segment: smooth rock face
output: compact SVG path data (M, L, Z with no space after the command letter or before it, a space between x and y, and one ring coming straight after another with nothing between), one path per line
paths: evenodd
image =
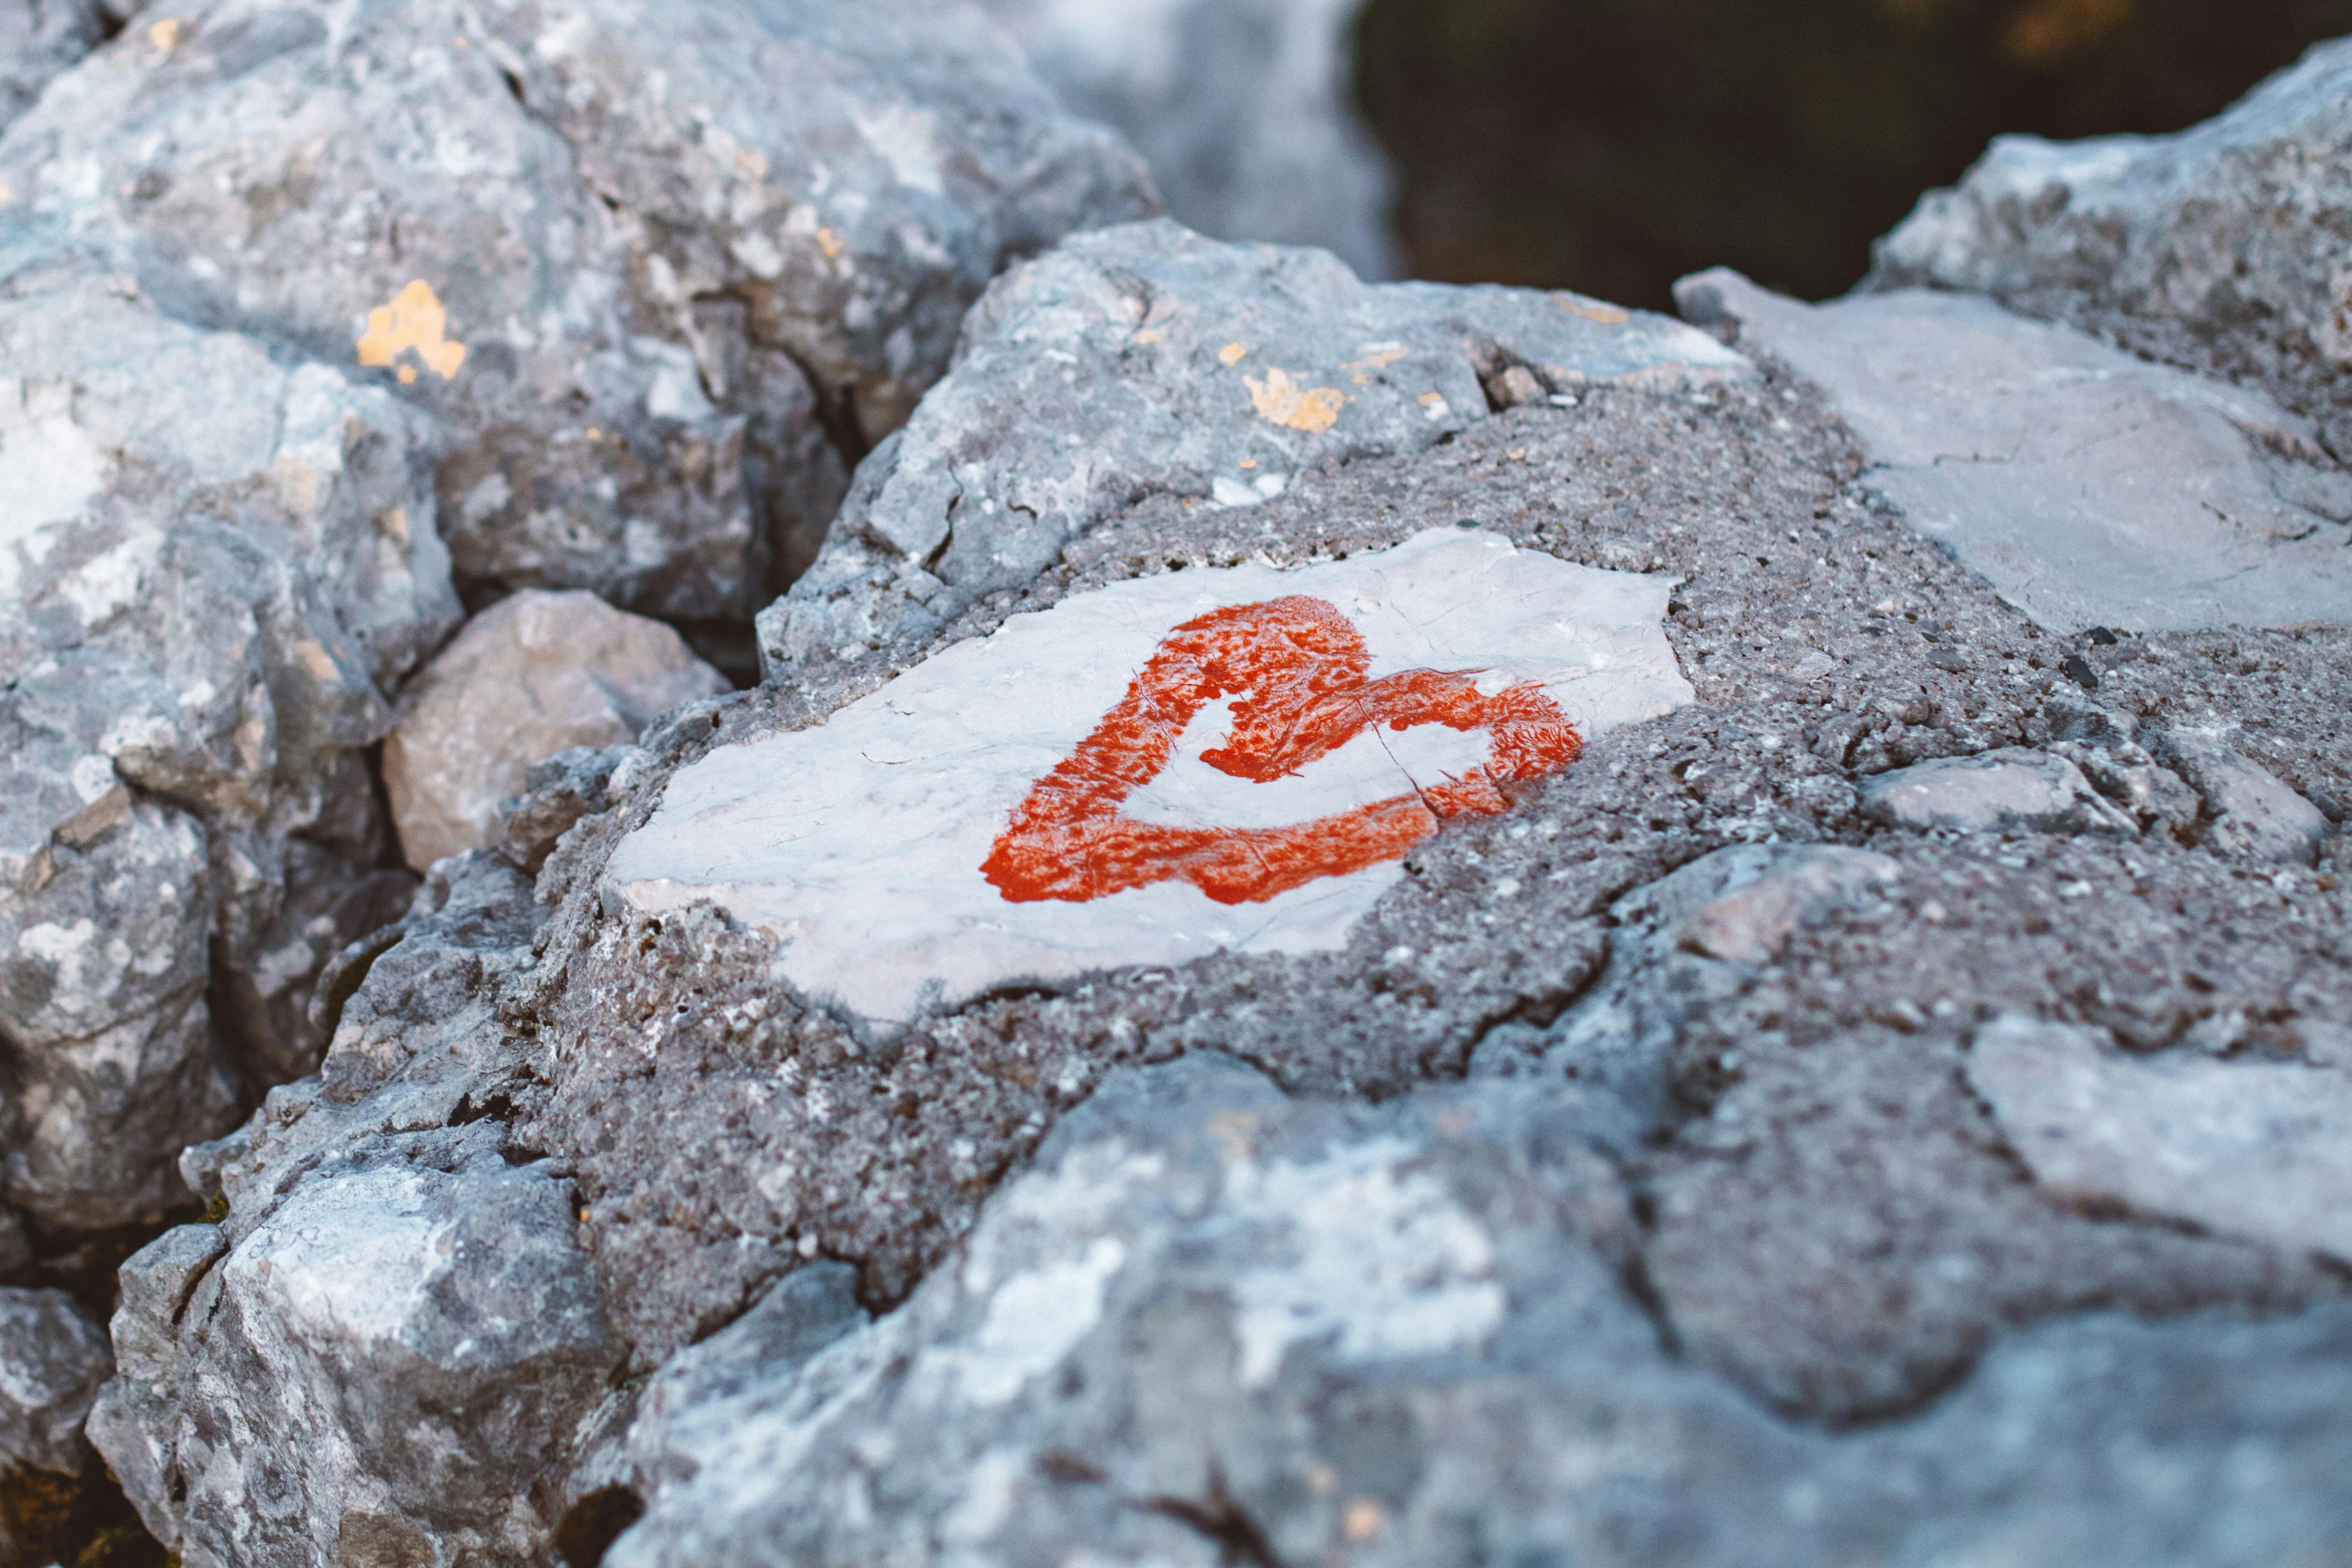
M105 26L105 8L89 0L29 0L0 8L0 129L16 118L31 105L49 81L79 61L100 43Z
M1214 952L1297 952L1333 949L1401 874L1396 859L1447 816L1506 809L1503 796L1469 807L1446 805L1440 792L1480 769L1507 779L1517 718L1437 717L1436 708L1382 707L1382 683L1458 670L1481 698L1520 692L1586 739L1673 710L1691 696L1659 626L1671 581L1568 565L1481 531L1442 528L1386 551L1287 573L1251 566L1168 574L1079 595L940 654L813 728L717 751L671 779L659 811L616 850L604 875L616 906L650 914L707 900L781 943L777 977L872 1019L895 1022L1016 979L1058 980L1093 969L1176 962ZM1315 600L1362 649L1363 669L1274 667L1245 675L1241 644L1176 655L1186 631L1226 607ZM1340 721L1326 747L1255 772L1243 726L1305 682ZM1100 819L1041 816L1044 797L1114 778ZM1399 819L1358 854L1327 849L1376 801ZM1031 817L1052 862L1011 866ZM1247 864L1233 876L1208 865L1221 833ZM1274 722L1289 731L1327 721L1318 709ZM1192 676L1195 659L1210 661L1201 697L1187 700ZM1528 782L1574 754L1529 769Z
M375 869L384 836L360 752L390 725L389 690L458 617L429 484L436 431L416 410L318 364L280 365L250 338L184 327L147 307L129 282L75 255L0 251L0 458L11 479L0 490L0 1028L13 1081L6 1135L8 1197L53 1224L89 1227L151 1216L178 1191L171 1163L182 1144L222 1131L234 1108L231 1056L266 1080L302 1070L317 1060L304 1018L310 980L328 955L396 909L406 888Z
M1965 832L2137 832L2137 825L2127 814L2100 796L2074 762L2028 748L2005 748L1971 757L1938 759L1862 780L1860 787L1864 814L1887 826Z
M2347 1384L2344 1309L2263 1327L2200 1319L2158 1326L2100 1316L2019 1337L1926 1419L1840 1437L1780 1424L1663 1349L1614 1265L1631 1223L1566 1094L1440 1089L1375 1113L1286 1101L1261 1079L1203 1059L1114 1079L991 1204L965 1248L898 1311L806 1360L712 1391L662 1474L642 1474L652 1505L606 1558L618 1568L814 1562L1202 1562L1245 1542L1248 1561L1447 1564L1573 1560L1601 1564L1948 1562L1958 1544L2036 1568L2100 1558L2153 1563L2318 1560L2352 1539L2352 1512L2319 1478L2352 1454L2326 1402Z
M2352 453L2352 395L2344 388L2352 356L2352 270L2342 255L2342 237L2352 212L2352 176L2343 153L2352 133L2352 39L2316 45L2297 66L2272 77L2225 114L2172 136L2113 136L2061 144L2028 135L2000 137L1957 187L1927 194L1908 219L1877 243L1868 289L1926 285L1986 293L2022 311L2079 326L2154 357L2252 380L2320 425L2331 450Z
M967 321L955 369L901 434L864 463L815 566L760 619L761 657L772 678L788 665L912 643L984 595L1025 584L1099 520L1159 494L1225 508L1258 505L1320 465L1425 448L1490 416L1486 381L1522 367L1561 397L1594 384L1700 384L1748 373L1748 363L1700 332L1569 294L1424 284L1364 285L1328 254L1218 244L1163 221L1085 236L996 283Z
M79 1474L89 1451L81 1427L99 1389L115 1369L103 1330L63 1290L0 1288L0 1471L27 1468L68 1476Z
M1360 0L982 0L984 8L1019 41L1034 68L1073 110L1117 127L1146 158L1172 217L1214 238L1316 246L1331 251L1365 279L1397 276L1397 247L1387 223L1391 182L1378 143L1355 110L1352 79L1352 29Z
M670 626L612 608L592 594L523 590L480 614L406 687L383 754L383 779L404 856L420 872L444 856L494 845L505 832L499 803L522 794L530 765L567 748L631 742L652 718L677 704L728 689L726 678L697 658Z
M1855 297L1817 308L1771 294L1725 268L1682 280L1676 297L1691 320L1737 322L1740 342L1769 352L1822 387L1874 460L1863 481L2047 628L2073 632L2097 625L2137 631L2345 623L2352 617L2352 480L2316 440L2315 427L2257 391L2149 363L2078 332L2022 319L1986 300L1913 289Z
M366 378L441 417L452 439L437 476L446 531L468 591L529 585L588 588L636 611L678 619L743 616L810 554L841 492L842 463L815 419L822 398L859 444L887 433L943 367L963 310L1003 265L1082 226L1156 211L1141 163L1108 132L1064 114L982 16L952 0L647 3L639 0L351 1L329 12L278 7L272 0L203 0L95 57L12 128L0 148L0 176L16 193L0 223L51 223L121 247L143 289L179 317L236 329Z
M1969 1082L1991 1108L2004 1135L2044 1187L2066 1202L2111 1204L2352 1261L2352 1075L2340 1068L2273 1062L2199 1059L2178 1052L2139 1060L2102 1047L2095 1031L2010 1016L1979 1031L1969 1057Z

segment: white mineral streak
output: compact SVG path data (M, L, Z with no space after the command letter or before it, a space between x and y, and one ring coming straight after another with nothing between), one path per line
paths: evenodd
M1578 567L1478 531L1431 530L1390 551L1288 571L1259 566L1181 571L1088 592L946 650L814 728L720 749L676 775L653 817L621 845L606 870L606 903L651 913L708 901L780 941L780 977L886 1024L1017 979L1061 980L1097 968L1184 962L1221 949L1285 953L1333 949L1401 873L1392 862L1313 882L1259 903L1222 906L1188 884L1167 881L1082 902L1007 902L979 869L1032 784L1068 755L1116 703L1171 627L1216 608L1293 595L1321 596L1347 613L1367 643L1373 678L1413 668L1489 671L1482 686L1539 681L1586 739L1692 700L1661 626L1672 579ZM1398 795L1484 760L1484 737L1433 729L1369 733L1289 778L1255 785L1217 773L1198 759L1223 730L1206 712L1188 729L1175 761L1126 806L1137 818L1202 827L1299 823Z

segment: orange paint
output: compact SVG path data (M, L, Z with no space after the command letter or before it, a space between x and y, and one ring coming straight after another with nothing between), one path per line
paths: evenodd
M1412 670L1367 680L1370 660L1360 636L1343 614L1324 599L1297 595L1214 611L1173 628L1117 704L1069 756L1034 784L980 868L1007 901L1084 900L1164 880L1186 880L1220 903L1260 902L1318 878L1345 874L1402 856L1450 816L1499 814L1510 805L1499 784L1535 780L1574 761L1581 748L1575 728L1538 685L1525 682L1487 697L1475 688L1475 671ZM1379 723L1400 731L1428 723L1490 734L1489 761L1461 777L1306 823L1271 829L1184 827L1140 822L1121 815L1123 802L1164 769L1187 725L1206 704L1237 697L1224 745L1202 752L1202 760L1227 775L1259 783L1289 775Z

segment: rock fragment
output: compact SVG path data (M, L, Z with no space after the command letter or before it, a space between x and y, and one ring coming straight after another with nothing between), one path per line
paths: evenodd
M2158 742L2165 758L2203 800L2207 819L2199 830L2200 841L2221 852L2252 860L2310 865L2334 831L2325 814L2275 775L2212 734L2182 728L2161 736Z
M2352 604L2352 480L2316 439L2313 426L2259 391L2149 363L2076 331L2017 317L1989 300L1913 289L1855 297L1816 307L1773 295L1725 268L1683 279L1675 295L1692 320L1738 322L1740 343L1769 352L1822 387L1874 461L1862 481L2045 627L2072 632L2100 626L2139 631L2347 623Z
M1899 876L1899 864L1889 857L1868 851L1828 846L1801 848L1775 858L1760 877L1705 904L1680 925L1678 944L1705 956L1738 963L1759 964L1774 959L1795 931L1830 910L1856 901Z
M103 1330L62 1289L0 1287L0 1470L12 1474L26 1468L64 1477L79 1477L89 1450L81 1431L91 1404L114 1366Z
M2111 1204L2352 1262L2352 1077L2338 1069L2284 1063L2198 1058L2179 1052L2136 1059L2102 1047L2094 1031L2008 1015L1978 1031L1967 1062L1969 1083L1990 1107L2004 1134L2043 1187L2068 1203Z
M496 844L504 833L499 803L523 793L529 767L562 750L632 742L653 718L675 705L728 689L725 678L698 658L668 626L612 608L590 593L523 590L479 614L403 690L397 721L383 744L383 780L404 856L420 871L445 856Z
M1156 211L1142 165L1108 131L1064 114L982 16L953 0L640 5L630 0L366 3L336 22L261 0L203 0L88 61L10 129L0 153L14 214L94 237L131 257L141 286L178 317L239 329L299 356L344 367L439 417L451 437L436 482L458 576L474 596L521 586L589 589L635 611L683 621L742 619L811 554L841 490L843 464L818 416L828 409L852 456L895 426L945 363L962 310L1008 259L1041 249L1072 229Z
M955 369L903 432L866 460L811 573L760 616L761 659L772 677L792 664L911 644L983 595L1026 584L1095 522L1157 494L1231 508L1259 504L1318 466L1425 448L1490 416L1482 379L1517 366L1555 392L1591 383L1699 384L1748 374L1747 362L1687 327L1566 294L1424 284L1364 285L1328 254L1218 244L1164 221L1089 234L1006 276L973 310Z
M2074 762L2031 748L2011 747L1967 757L1937 759L1864 779L1860 784L1863 814L1885 825L1968 833L2137 833L2137 823L2099 795Z

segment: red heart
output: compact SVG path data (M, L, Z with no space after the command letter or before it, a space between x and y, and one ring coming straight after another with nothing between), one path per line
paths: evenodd
M1340 875L1402 856L1449 816L1497 814L1509 806L1496 782L1533 780L1573 762L1581 750L1578 732L1539 685L1521 682L1490 697L1475 690L1475 671L1410 670L1367 681L1370 660L1360 635L1334 605L1316 597L1290 596L1214 611L1177 626L1163 639L1124 698L1067 758L1034 784L980 868L1007 901L1084 900L1162 880L1187 880L1221 904L1262 901L1317 878ZM1187 725L1205 704L1238 696L1225 745L1202 752L1202 761L1231 776L1264 783L1295 772L1383 721L1398 731L1426 723L1491 733L1490 761L1459 779L1301 824L1274 829L1190 828L1139 822L1120 814L1122 802L1162 771Z

